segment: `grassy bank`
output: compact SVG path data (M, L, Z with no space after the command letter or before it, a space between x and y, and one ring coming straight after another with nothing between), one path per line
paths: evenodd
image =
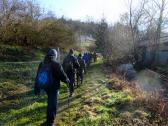
M88 72L85 79L84 83L81 87L77 89L74 97L70 101L70 108L68 108L67 100L68 96L67 89L63 83L59 101L59 107L58 116L56 120L57 125L68 125L66 126L73 125L98 125L103 124L105 125L113 123L111 121L111 114L118 115L117 105L121 103L125 103L132 99L128 95L122 92L115 92L111 91L105 87L105 82L107 79L105 75L101 69L101 62L100 62L93 65ZM13 65L9 64L0 64L1 70L1 75L4 77L1 77L1 89L0 89L2 96L1 95L0 118L0 122L4 125L39 125L45 122L46 102L46 96L43 92L40 97L35 97L33 94L33 86L34 82L35 72L37 68L37 63L32 64L17 64ZM70 113L70 121L69 118L69 111Z
M0 48L0 60L1 62L8 61L8 62L11 61L30 61L34 60L33 61L42 59L44 55L44 51L40 49L31 49L33 48L29 49L28 47L19 46L3 45L1 43Z
M40 97L38 97L34 96L33 85L34 87L34 79L36 74L37 66L38 68L38 63L17 63L13 64L9 63L0 63L0 125L6 125L4 126L13 125L11 126L21 125L25 126L26 125L38 125L44 122L45 118L46 106L46 100L47 98L44 92L42 92ZM66 90L66 86L64 84L63 86L63 90L61 90L61 92L65 90ZM60 98L65 96L67 94L65 93L64 93Z

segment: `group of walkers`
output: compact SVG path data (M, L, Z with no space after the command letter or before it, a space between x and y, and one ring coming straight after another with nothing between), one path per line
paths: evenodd
M96 62L97 58L97 56L95 52L93 53L86 53L88 52L84 53L83 58L83 59L86 63L86 67L88 68L90 66L91 62L94 62L92 61Z
M74 50L72 49L71 48L67 56L64 58L62 66L57 60L57 52L55 49L51 49L47 54L44 59L39 65L36 77L34 91L35 91L35 95L40 95L40 90L43 89L47 93L48 99L47 104L48 102L47 111L47 122L46 120L47 126L54 126L54 120L56 116L58 105L58 97L60 86L60 80L68 85L70 94L69 97L73 96L75 87L75 84L78 88L83 82L83 76L86 71L90 65L93 60L95 62L97 58L96 53L84 53L83 56L80 54L76 57L74 54Z

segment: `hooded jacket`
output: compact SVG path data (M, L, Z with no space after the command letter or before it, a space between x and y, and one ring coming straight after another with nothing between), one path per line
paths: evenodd
M73 55L69 53L65 58L62 65L63 65L63 68L67 67L65 66L66 62L67 59L72 62L73 68L73 70L68 72L68 73L65 74L75 74L75 69L78 69L80 66L76 57Z
M43 63L46 64L50 64L51 70L52 70L52 74L54 82L49 89L46 90L51 91L56 91L60 89L60 81L67 83L69 83L69 80L63 69L61 64L60 63L56 61L57 55L57 51L55 49L51 49L46 56L43 62L40 63L38 69L37 74L40 69ZM35 83L35 85L34 90L35 94L39 94L40 93L40 89L37 85L37 83Z

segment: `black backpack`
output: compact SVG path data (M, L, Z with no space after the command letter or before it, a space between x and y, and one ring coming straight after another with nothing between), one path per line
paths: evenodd
M41 65L41 66L38 71L36 78L36 83L39 88L43 89L47 89L51 86L53 82L53 78L51 66L51 63L47 64L46 64L42 62Z
M85 64L83 59L79 58L78 59L78 60L80 67L77 69L82 70L85 68Z
M73 62L70 56L68 56L64 59L63 68L64 66L64 70L66 73L71 72L73 71L74 67L73 66Z

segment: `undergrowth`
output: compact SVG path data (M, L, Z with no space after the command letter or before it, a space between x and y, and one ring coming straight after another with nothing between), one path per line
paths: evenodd
M31 49L27 47L10 45L2 45L1 43L0 48L0 60L1 62L8 61L8 62L11 61L27 61L38 60L42 59L44 55L44 51L43 51L39 49Z
M106 86L111 90L121 91L124 92L132 98L131 102L120 107L122 112L122 118L123 118L128 121L126 122L130 125L139 125L156 126L160 125L163 126L167 126L168 124L167 115L168 117L167 109L168 111L168 105L167 101L163 95L156 91L157 92L151 92L153 93L146 92L140 89L136 82L129 82L125 80L122 76L113 73L108 76L110 79ZM128 110L132 110L128 112L127 113ZM136 121L134 120L135 118L136 120Z

